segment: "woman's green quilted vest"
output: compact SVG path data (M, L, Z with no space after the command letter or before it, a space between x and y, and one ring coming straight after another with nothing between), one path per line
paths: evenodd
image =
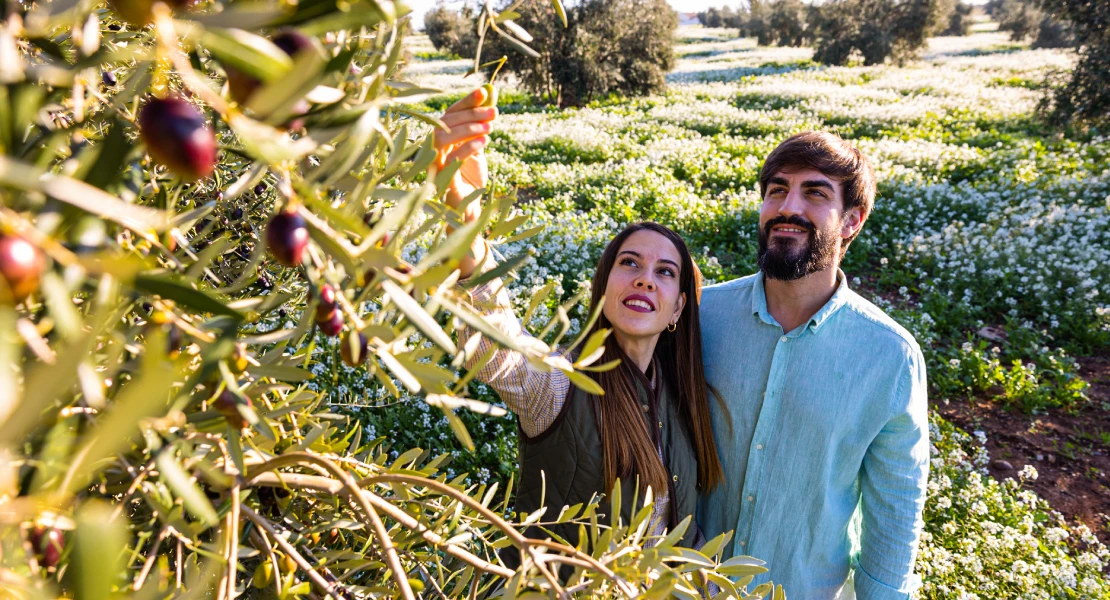
M605 488L601 438L598 425L598 403L604 399L572 387L560 413L552 425L537 437L529 438L518 428L520 469L516 508L519 514L531 513L544 505L549 507L541 521L553 521L563 506L588 503L593 496L604 494ZM692 441L668 386L661 385L659 393L653 391L647 378L637 371L636 385L644 418L651 431L655 432L670 479L668 493L671 500L668 527L672 527L695 512L697 495L697 458ZM633 477L621 482L621 516L624 523L630 523L636 482ZM579 540L579 525L548 525L551 532L575 546ZM690 547L701 539L700 532L694 523L686 531L680 545ZM533 527L524 533L533 538L551 537L541 527ZM601 522L607 522L610 503L602 500L598 508L599 517L605 515ZM503 560L514 563L520 557L516 551L502 552ZM606 431L605 435L618 435L622 433Z

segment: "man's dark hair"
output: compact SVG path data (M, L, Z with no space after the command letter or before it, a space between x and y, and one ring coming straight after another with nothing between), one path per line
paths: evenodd
M843 208L845 212L856 207L861 208L861 218L866 219L872 210L876 193L876 181L874 171L866 156L849 142L832 133L817 131L809 131L796 134L779 144L766 158L759 177L761 197L765 197L771 178L783 171L788 172L806 168L812 168L839 182L842 186ZM842 253L856 236L858 232L843 242Z

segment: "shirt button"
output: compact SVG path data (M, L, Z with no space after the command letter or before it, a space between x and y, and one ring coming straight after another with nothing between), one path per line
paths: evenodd
M678 482L678 478L677 475L675 475L673 476L673 480L676 484Z
M757 444L756 447L757 450L761 450L765 447L761 444Z
M642 411L646 413L647 412L649 411L649 407L647 404L643 404L642 406L641 404Z
M784 336L783 335L780 339L781 342L785 343L788 341L788 337Z
M662 428L663 426L662 420L661 422L660 420L658 424L659 428Z
M744 547L746 546L746 542L744 541L739 541L738 543L740 547Z
M749 502L754 501L754 496L750 495L746 497Z

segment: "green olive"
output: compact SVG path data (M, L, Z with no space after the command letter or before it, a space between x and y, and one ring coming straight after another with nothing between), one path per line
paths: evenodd
M241 374L248 368L249 364L247 357L246 348L242 343L236 345L231 355L228 360L228 365L233 374Z
M279 562L279 567L283 573L289 573L294 572L297 568L297 564L291 556L287 555L283 555Z
M496 87L491 83L487 83L481 87L486 91L486 97L480 106L485 107L492 107L497 105L498 99L498 95Z
M268 587L271 583L273 579L273 568L271 562L265 558L263 561L258 564L255 570L252 584L254 588L262 589Z

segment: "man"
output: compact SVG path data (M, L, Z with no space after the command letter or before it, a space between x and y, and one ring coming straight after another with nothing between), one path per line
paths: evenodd
M767 561L770 572L754 581L753 586L769 579L783 586L790 600L827 600L857 597L862 600L906 599L920 583L913 572L926 489L929 454L925 366L921 351L912 336L875 306L850 290L839 265L850 242L858 235L873 206L876 189L874 174L866 158L849 143L830 133L806 132L787 139L768 156L760 175L759 273L704 289L700 304L706 377L724 404L714 403L714 431L725 476L723 484L701 500L697 517L708 539L734 529L725 556L747 554Z

